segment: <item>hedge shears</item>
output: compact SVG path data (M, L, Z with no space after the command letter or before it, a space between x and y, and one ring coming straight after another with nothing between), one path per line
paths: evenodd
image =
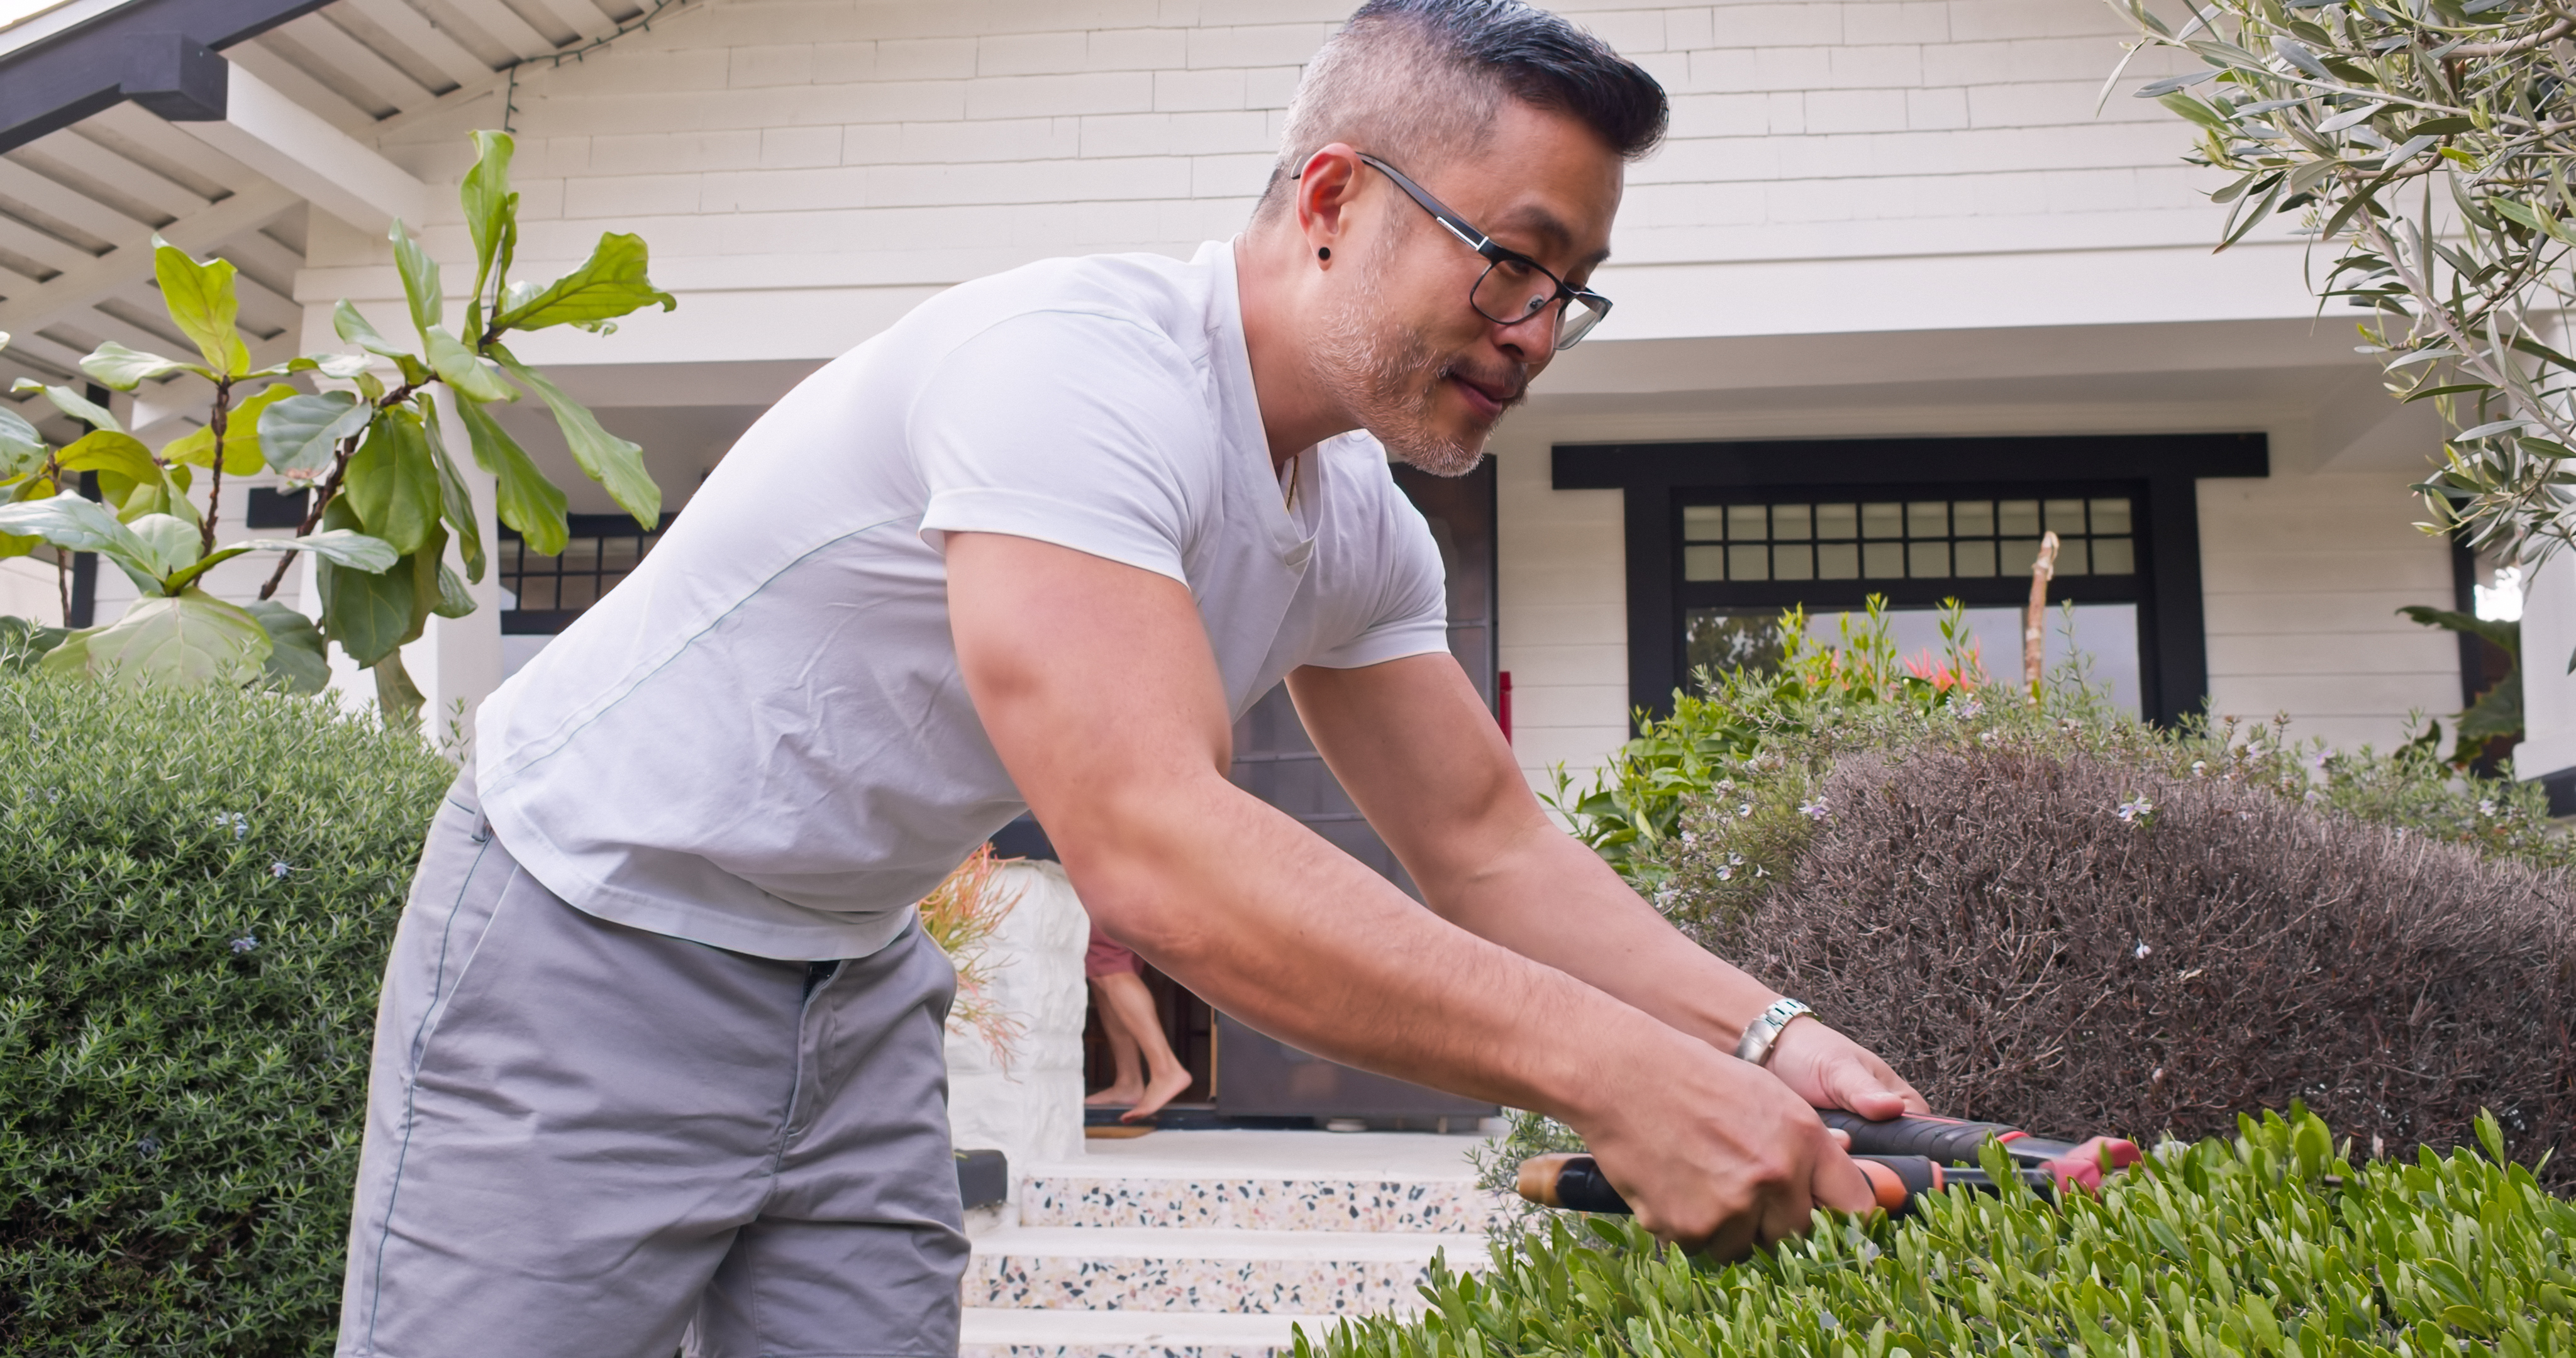
M1953 1190L1999 1192L1998 1182L1979 1164L1979 1152L1989 1140L1999 1143L2014 1166L2010 1173L2031 1190L2052 1198L2068 1187L2097 1190L2105 1172L2135 1165L2141 1156L2134 1142L2100 1135L2077 1142L2038 1137L2010 1125L1913 1114L1876 1122L1842 1110L1819 1110L1826 1126L1849 1134L1851 1157L1869 1181L1878 1205L1894 1216L1907 1215L1924 1194ZM1515 1188L1523 1198L1542 1205L1592 1213L1627 1214L1632 1210L1589 1155L1561 1153L1534 1157L1520 1164Z

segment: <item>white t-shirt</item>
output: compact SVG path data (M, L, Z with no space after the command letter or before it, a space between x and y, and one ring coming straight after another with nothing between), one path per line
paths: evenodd
M486 701L476 719L478 791L502 842L537 879L578 909L642 929L781 960L867 956L900 933L913 905L987 835L1026 809L963 688L947 617L942 532L987 531L1042 540L1168 576L1191 589L1235 718L1297 666L1357 667L1446 649L1443 573L1434 538L1392 480L1381 445L1363 433L1329 440L1299 458L1293 510L1270 461L1248 364L1230 245L1209 243L1188 263L1143 254L1048 261L963 285L939 296L799 385L743 435L642 565Z

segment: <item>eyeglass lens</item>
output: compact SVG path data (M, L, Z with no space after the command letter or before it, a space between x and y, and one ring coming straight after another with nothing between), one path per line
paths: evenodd
M1532 318L1556 299L1556 280L1545 273L1513 260L1500 260L1489 265L1476 286L1471 302L1480 313L1499 324L1512 325ZM1560 350L1572 346L1601 319L1601 313L1578 299L1569 298L1557 323L1554 347Z

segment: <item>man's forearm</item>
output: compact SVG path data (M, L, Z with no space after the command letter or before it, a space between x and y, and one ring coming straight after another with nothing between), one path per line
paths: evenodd
M1641 1056L1664 1040L1671 1017L1647 1014L1500 940L1487 939L1421 908L1380 877L1281 814L1211 776L1181 797L1114 797L1079 810L1041 808L1085 902L1106 929L1217 1007L1284 1041L1342 1062L1506 1105L1566 1114L1601 1091L1606 1071L1594 1055L1606 1044Z
M1485 939L1554 967L1722 1050L1732 1051L1744 1028L1779 992L1688 940L1621 880L1595 853L1543 821L1517 832L1474 873L1431 895L1442 916Z

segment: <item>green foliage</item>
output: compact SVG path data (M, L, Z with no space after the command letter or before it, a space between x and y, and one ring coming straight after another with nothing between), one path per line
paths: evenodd
M225 687L121 689L0 672L0 742L0 995L0 1354L321 1355L331 1345L380 968L427 820L453 770L408 737L313 704Z
M649 283L645 242L631 234L607 233L582 266L550 284L511 283L518 196L507 187L512 141L505 133L474 132L478 158L459 191L477 256L463 335L447 327L440 266L397 220L389 233L418 351L390 342L344 299L333 310L336 333L366 353L305 356L255 371L237 328L235 269L155 241L155 273L173 325L199 347L202 365L105 344L81 363L85 374L120 390L189 373L214 385L207 424L154 451L125 432L109 413L64 387L43 387L47 400L94 431L57 452L14 414L0 422L0 556L24 554L45 541L61 550L109 553L147 595L147 613L83 635L60 663L68 672L106 674L95 658L113 654L126 681L190 685L269 673L301 687L315 671L298 656L270 666L272 637L291 633L301 647L307 630L193 591L193 579L240 550L313 549L326 558L322 638L368 666L392 663L433 612L452 618L472 611L470 596L438 560L452 537L471 579L481 581L487 562L469 491L439 438L431 388L444 383L461 403L478 462L500 478L499 515L541 553L560 552L568 538L565 496L480 408L535 390L556 419L577 463L647 527L659 525L660 497L635 444L609 434L590 411L502 347L506 334L569 324L602 333L636 308L677 304ZM266 540L218 550L212 530L223 479L267 469L312 489L315 502L294 542ZM127 544L95 523L112 515L110 527L162 516L194 528L198 545L183 561L167 549L140 563L117 553ZM67 474L96 470L107 511L69 509ZM308 392L278 381L250 393L250 381L306 373L352 383L356 391ZM414 700L388 711L416 711L418 693L405 675L378 674L378 692ZM192 464L209 469L206 513L190 502ZM390 553L346 551L351 541L375 540ZM284 578L282 560L259 597L265 602Z
M1676 692L1673 716L1648 722L1579 790L1561 767L1553 805L1572 830L1642 892L1672 906L1677 872L1696 871L1694 899L1748 903L1795 860L1818 808L1811 798L1831 762L1848 752L2015 742L2045 753L2101 756L2178 776L2206 776L2245 784L2328 812L2393 826L2544 868L2576 867L2576 841L2555 829L2538 786L2469 775L2439 756L2438 735L2383 753L2368 748L2340 755L2291 737L2286 717L2251 728L2231 717L2161 731L2114 707L2076 659L2057 669L2035 704L2008 690L1986 687L1978 658L1963 648L1964 629L1955 607L1944 623L1945 655L1902 657L1890 637L1883 604L1874 599L1865 614L1842 618L1838 644L1815 642L1802 614L1792 611L1779 624L1780 667L1699 675L1700 693Z
M2576 151L2575 12L2564 0L2216 0L2193 4L2178 27L2150 11L2145 0L2119 0L2142 34L2136 44L2194 57L2204 69L2151 82L2138 91L2193 123L2201 142L2189 159L2231 176L2210 197L2230 209L2221 249L2277 213L2304 211L2303 229L2336 251L2320 292L2374 313L2362 332L2400 399L2437 401L2453 433L2444 469L2419 487L2437 532L2465 525L2477 545L2529 560L2576 539L2563 460L2576 455L2576 361L2553 347L2556 312L2570 301L2576 210L2567 164Z
M2490 744L2520 739L2525 730L2521 673L2520 622L2483 619L2462 612L2413 605L2397 610L2414 622L2482 638L2506 651L2514 660L2507 672L2457 717L2457 743L2449 762L2463 769L2481 758Z
M1808 1355L1855 1358L1963 1353L2152 1358L2276 1355L2539 1355L2576 1353L2576 1206L2548 1195L2522 1166L2501 1164L2501 1133L2491 1117L2479 1122L2486 1150L2354 1164L2320 1121L2294 1106L2289 1117L2241 1118L2238 1137L2167 1146L2101 1192L2052 1205L2013 1184L2002 1197L1939 1195L1906 1222L1819 1214L1812 1233L1738 1265L1712 1266L1663 1249L1626 1220L1554 1216L1543 1231L1495 1242L1492 1269L1480 1277L1435 1264L1420 1319L1347 1321L1320 1342L1300 1337L1299 1358L1447 1358L1451 1355Z

